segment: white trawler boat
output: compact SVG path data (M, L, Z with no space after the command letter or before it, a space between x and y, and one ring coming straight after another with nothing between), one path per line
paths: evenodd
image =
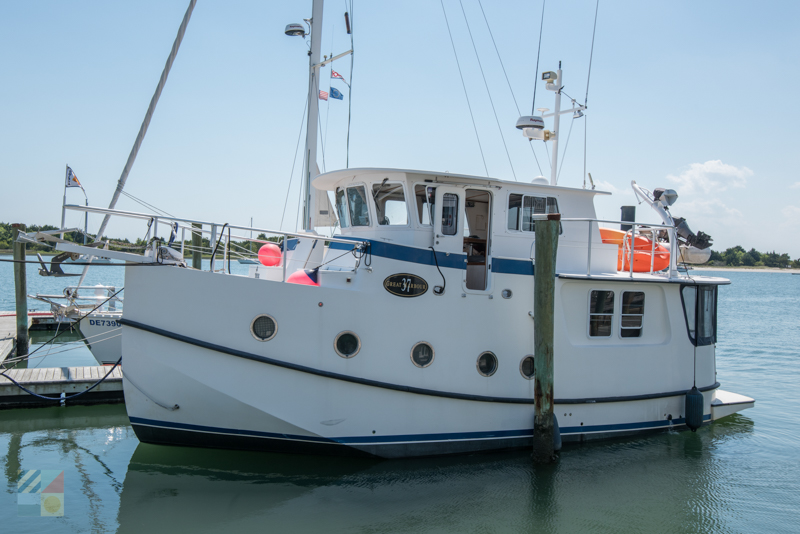
M317 103L322 5L315 0L312 17L304 233L271 232L283 237L280 246L266 245L263 265L251 266L249 276L235 276L213 257L210 271L187 268L180 251L156 244L143 256L110 251L109 257L127 260L123 342L125 399L132 426L142 442L244 449L402 457L525 447L532 442L534 416L533 352L534 348L535 221L545 213L562 213L556 268L554 362L555 411L564 442L686 426L686 395L695 385L702 394L702 410L694 415L706 423L754 405L753 399L721 390L716 378L717 290L727 279L681 275L677 270L678 231L666 208L676 198L671 192L636 190L661 216L660 225L634 226L617 236L597 218L592 199L602 192L555 185L557 149L553 146L553 178L524 183L445 173L375 168L347 169L315 176ZM553 133L544 131L542 118L523 117L519 123L528 137L558 142L561 70L547 75L556 91ZM231 229L271 233L267 230L156 216L155 221L205 224L217 244L231 241ZM316 219L329 216L326 192L332 193L342 235L330 239L313 232ZM74 209L152 220L152 215L70 206ZM303 28L290 24L286 33L304 34ZM81 251L79 246L59 243L59 249ZM658 241L659 231L667 236L669 247Z

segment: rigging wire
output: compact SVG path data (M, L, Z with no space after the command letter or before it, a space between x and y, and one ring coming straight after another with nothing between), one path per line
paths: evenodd
M588 72L587 76L587 80L585 100L584 106L586 106L588 100L589 84L590 80L591 70L593 55L593 49L595 40L596 28L597 17L599 9L599 0L596 0L596 10L593 31L592 42L590 54L590 59Z
M562 155L561 162L560 162L556 179L556 185L558 182L559 177L560 179L560 174L563 169L563 165L567 151L572 130L575 120L574 116L571 122L566 142Z
M126 191L121 191L121 194L140 204L141 205L146 207L157 214L165 215L171 217L175 217L175 216L143 200L138 198Z
M474 118L469 99L465 82L458 58L456 49L450 28L449 23L444 6L443 0L440 1L449 35L456 60L459 73L467 102L468 107L481 154L487 177L489 176L488 168L486 162L476 124Z
M535 73L534 80L534 90L532 108L531 115L534 115L536 109L535 107L536 91L537 86L536 83L539 73L539 63L541 47L541 42L543 26L543 22L545 5L545 0L543 0L542 12L540 25L539 40L537 54L537 60ZM558 110L555 111L558 112Z
M501 57L486 16L480 0L478 0L479 5L492 41L502 69L519 116L521 112L509 79ZM540 173L543 174L540 164L532 143L528 143L530 147Z
M296 149L293 160L292 171L291 169L289 184L287 188L287 191L285 203L279 228L281 231L286 211L287 205L293 179L293 175L296 164L300 141L302 137L303 126L307 109L308 99L308 95L303 107L303 111Z
M596 10L593 31L592 42L590 54L590 59L587 77L586 91L584 104L584 108L586 108L588 103L588 98L589 86L593 56L593 50L596 32L596 25L599 8L599 0L596 1ZM587 120L584 115L584 188L586 188L586 158L587 148L586 150L587 142Z
M518 181L510 156L504 136L503 131L498 118L489 87L483 70L481 61L472 35L471 30L463 5L463 0L459 0L460 5L467 27L468 33L474 49L479 67L487 92L493 112L507 156L515 181Z

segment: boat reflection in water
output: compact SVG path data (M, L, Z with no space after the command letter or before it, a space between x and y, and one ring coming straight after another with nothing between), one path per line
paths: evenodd
M527 452L407 460L336 459L321 457L213 450L139 444L130 461L120 499L119 532L175 531L196 532L269 528L295 532L368 530L372 532L437 531L521 531L537 526L543 531L574 532L606 526L610 532L674 532L676 525L687 531L704 531L716 524L720 509L737 498L737 475L716 459L718 445L752 432L752 420L737 414L695 433L673 431L650 437L580 445L566 445L559 464L534 467Z

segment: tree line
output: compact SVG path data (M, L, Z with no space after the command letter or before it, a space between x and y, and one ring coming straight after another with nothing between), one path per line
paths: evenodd
M738 245L727 249L723 252L712 251L708 265L761 267L784 268L800 268L800 258L792 260L788 253L778 253L774 251L765 253L760 252L753 248L748 252L742 247Z

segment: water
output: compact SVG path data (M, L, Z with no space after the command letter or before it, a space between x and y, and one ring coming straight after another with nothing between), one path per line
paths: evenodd
M694 432L669 432L639 438L566 446L555 466L533 466L527 451L450 458L380 461L205 450L139 444L121 405L0 411L0 448L5 486L0 498L4 532L218 532L222 531L335 532L662 532L667 533L724 532L796 532L800 523L800 421L796 415L800 406L800 275L737 272L724 274L734 283L720 290L718 378L725 389L757 398L756 407ZM57 518L17 517L16 473L19 468L65 470L65 516Z

